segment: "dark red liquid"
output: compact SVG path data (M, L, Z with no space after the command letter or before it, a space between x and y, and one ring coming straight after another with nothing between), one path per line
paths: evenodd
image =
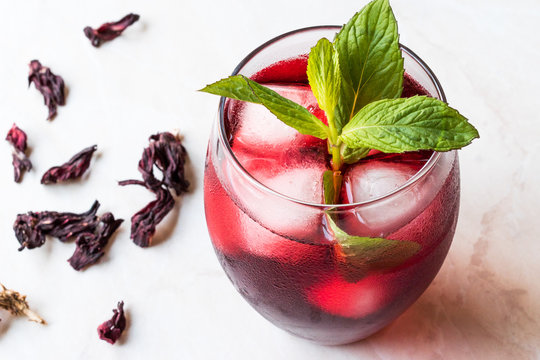
M325 344L338 344L351 342L368 336L391 322L419 297L436 275L445 257L453 237L459 206L459 173L456 155L447 154L446 170L440 170L437 166L409 192L414 195L413 208L402 207L403 213L410 212L410 217L400 214L400 222L390 217L387 221L372 217L371 222L363 220L370 217L371 208L352 208L341 211L338 217L339 226L352 234L363 236L381 236L372 232L382 231L385 237L396 240L415 241L421 245L421 250L401 266L371 273L359 280L347 275L357 270L341 263L335 246L325 234L322 211L309 213L313 218L309 226L299 224L297 229L286 231L281 227L283 221L272 221L273 216L280 217L280 209L271 205L273 195L262 192L257 201L247 201L248 193L260 191L248 181L243 181L223 152L228 151L214 139L209 146L204 182L206 218L210 235L221 265L238 291L260 314L278 326L296 335ZM263 70L253 77L260 82L305 83L306 59L301 58L278 63ZM432 154L423 152L401 155L390 155L373 152L364 162L371 164L412 166L415 172L420 170ZM302 143L308 156L327 156L320 143ZM406 94L425 94L425 89L406 75ZM229 137L234 145L235 111L226 120L232 132ZM263 155L256 166L274 161L273 154ZM233 146L239 159L245 149ZM392 212L381 208L380 212L391 216ZM350 202L345 192L341 198ZM285 214L290 209L282 208Z

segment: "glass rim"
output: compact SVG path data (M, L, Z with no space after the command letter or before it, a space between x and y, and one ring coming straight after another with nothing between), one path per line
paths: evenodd
M322 209L335 209L354 208L371 205L383 201L407 190L427 175L440 159L442 153L434 151L430 158L418 172L402 185L395 189L383 195L368 200L347 204L325 204L308 202L288 196L270 188L263 184L247 171L239 161L233 151L227 138L224 113L227 98L221 96L218 109L219 140L225 149L226 161L232 162L233 166L255 187L272 196L276 196L288 201L305 206ZM317 26L306 27L284 33L273 38L267 41L252 51L237 65L233 71L232 76L237 75L248 62L265 48L274 43L289 36L314 30L338 30L343 27L335 25L319 25ZM409 48L399 43L400 48L404 52L421 67L433 83L438 95L442 101L447 102L446 96L438 79L426 63Z

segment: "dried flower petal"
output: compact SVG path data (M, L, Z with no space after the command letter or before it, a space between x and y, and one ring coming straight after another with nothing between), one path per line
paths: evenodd
M17 150L24 153L26 151L27 145L27 137L26 133L16 126L16 124L14 123L8 133L6 137L6 140Z
M16 236L21 246L19 252L25 248L30 249L40 247L46 240L45 236L48 235L59 238L62 241L67 241L69 238L77 236L82 233L90 232L94 231L98 223L96 213L100 205L98 201L95 201L91 208L86 212L79 214L67 212L44 211L42 212L29 212L25 214L18 214L13 227Z
M29 65L30 71L28 78L29 84L33 82L37 90L39 90L44 97L44 101L49 110L48 120L51 120L56 114L57 105L65 105L65 86L62 77L56 75L47 67L42 66L38 60L32 60Z
M190 183L185 179L185 172L184 167L187 154L185 149L181 143L179 137L167 132L152 135L149 139L150 145L144 149L142 157L138 164L138 168L142 175L145 186L151 191L156 192L163 186L174 189L177 196L187 191ZM162 173L162 180L156 178L153 171L155 165ZM137 184L141 181L135 180L127 180L119 183L122 185Z
M7 289L3 284L0 284L1 291L0 292L0 308L9 311L12 315L17 316L27 316L30 321L39 322L37 323L45 324L45 321L36 313L29 309L28 303L26 301L26 296L22 295L15 291Z
M96 200L91 208L86 212L79 214L64 212L47 211L39 212L30 212L18 215L13 227L17 238L21 246L19 252L25 248L31 249L42 246L48 236L56 237L64 242L76 236L76 248L74 253L68 261L75 270L80 270L97 262L104 254L104 249L113 233L117 230L123 221L122 219L115 219L112 213L108 212L98 218L96 214L100 204Z
M139 15L131 13L116 22L106 23L102 25L98 28L94 29L90 27L85 27L83 31L87 38L90 39L91 43L94 47L99 47L102 42L109 41L121 35L121 34L126 28L134 23L139 20Z
M120 337L126 326L126 320L123 308L124 302L120 301L117 306L117 309L113 309L113 314L112 318L99 325L98 329L99 338L106 341L111 344L114 344Z
M189 183L185 178L184 166L187 154L179 138L168 132L152 135L149 139L151 143L149 148L153 149L151 159L145 159L146 151L143 155L143 158L139 164L139 169L143 174L144 179L147 173L152 176L151 161L162 171L163 175L162 183L166 186L175 190L177 196L188 191Z
M14 178L15 182L20 182L24 171L28 171L32 169L32 164L28 157L27 157L25 153L27 146L27 137L26 133L19 128L14 124L13 124L6 137L6 139L12 146L12 155L13 159L12 163L14 168Z
M22 177L23 171L28 171L32 169L32 164L28 157L27 158L24 154L18 153L13 153L12 156L12 162L14 169L14 181L18 183L21 181Z
M104 254L104 249L113 233L116 231L123 221L123 219L115 219L112 213L108 212L101 216L98 226L94 234L89 232L79 234L76 240L76 250L72 256L68 261L73 268L78 271L89 265L96 263Z
M59 166L56 166L51 168L45 172L41 180L41 184L48 184L66 181L67 180L76 179L82 176L89 167L92 156L97 149L97 144L84 149L75 155L67 162Z
M173 209L175 202L169 191L166 189L162 188L157 191L157 199L149 203L142 209L132 216L131 221L131 238L136 245L143 247L147 247L150 245L157 226L169 212Z
M131 217L131 237L136 245L143 247L150 246L156 227L174 206L174 200L167 188L173 189L179 195L187 191L190 183L185 179L184 165L187 154L178 136L165 132L150 136L150 145L144 149L138 168L142 175L144 181L136 180L119 181L119 186L135 184L144 186L156 194L157 198ZM156 178L153 171L155 165L163 174L161 181Z

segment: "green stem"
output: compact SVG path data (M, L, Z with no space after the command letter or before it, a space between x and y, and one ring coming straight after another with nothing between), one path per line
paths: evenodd
M343 164L341 157L340 150L341 141L339 139L339 135L334 123L333 114L327 114L329 130L328 145L331 150L330 152L332 156L332 171L340 171Z
M340 171L343 164L343 162L341 158L340 149L339 145L330 144L331 149L332 159L331 163L333 172L334 171Z
M336 128L335 129L334 122L332 116L329 116L328 119L329 130L328 143L329 151L332 157L331 164L333 173L332 178L333 196L327 197L325 194L325 199L330 198L331 204L337 204L339 200L339 195L341 192L342 177L341 172L341 168L343 164L343 161L341 157L340 147L341 143L339 139L339 135Z

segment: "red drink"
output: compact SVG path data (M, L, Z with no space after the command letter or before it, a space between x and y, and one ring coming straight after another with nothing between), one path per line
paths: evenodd
M331 207L323 204L322 173L329 168L326 142L297 132L283 124L260 105L221 99L219 124L215 127L209 145L204 184L206 217L210 236L221 264L236 288L255 309L274 324L296 335L325 344L342 344L365 338L391 322L416 300L434 278L446 255L453 236L459 207L459 172L456 152L441 153L419 152L398 155L375 153L345 169L341 204L332 206L337 225L349 234L354 235L413 241L420 245L420 250L405 262L396 266L388 266L364 273L354 265L346 261L325 220L325 214ZM338 28L322 27L296 31L273 40L252 53L234 72L247 75L307 108L324 122L324 117L307 84L306 74L307 52L323 36L331 38ZM444 95L431 71L409 50L404 48L406 77L404 83L404 95L427 94L444 99Z

